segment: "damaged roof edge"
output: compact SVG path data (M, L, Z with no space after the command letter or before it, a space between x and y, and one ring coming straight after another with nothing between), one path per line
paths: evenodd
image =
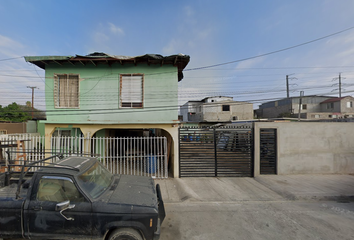
M179 54L167 56L163 56L158 54L147 54L133 57L129 56L125 56L111 55L105 53L99 52L95 52L84 56L80 55L70 56L24 56L26 62L29 62L43 69L50 63L54 63L59 64L66 62L70 62L72 64L76 62L90 62L95 61L98 63L108 63L119 62L122 64L125 62L134 62L135 64L139 63L158 64L164 65L167 64L171 64L178 67L178 81L181 81L183 79L183 75L182 70L186 67L190 60L190 55Z

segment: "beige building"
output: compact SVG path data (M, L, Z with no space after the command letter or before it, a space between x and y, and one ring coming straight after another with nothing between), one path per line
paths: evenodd
M247 102L233 101L233 97L217 96L215 97L207 97L200 101L189 101L180 107L180 113L183 117L182 122L229 122L240 120L248 120L253 119L253 104Z
M267 102L260 105L258 110L256 111L259 118L297 117L299 116L303 119L322 119L345 118L349 118L354 116L354 110L353 106L354 98L350 96L342 97L341 98L328 96L318 96L312 95L310 96L303 96L300 100L300 97L296 97L281 99L280 100Z

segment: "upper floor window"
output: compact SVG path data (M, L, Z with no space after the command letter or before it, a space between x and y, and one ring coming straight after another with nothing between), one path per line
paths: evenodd
M302 108L303 110L307 110L307 104L302 104Z
M353 106L353 102L347 102L347 108L352 108Z
M77 74L56 74L54 77L54 97L55 107L58 108L78 108L79 106L79 75Z
M331 103L327 103L327 109L331 109L334 108L334 103L333 102Z
M127 108L142 108L143 106L143 90L144 78L143 74L121 74L120 77L120 107Z
M230 105L222 105L222 111L230 111Z

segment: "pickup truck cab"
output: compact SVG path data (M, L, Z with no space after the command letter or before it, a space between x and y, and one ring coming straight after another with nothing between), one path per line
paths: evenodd
M75 157L62 159L54 164L46 165L33 172L32 177L25 181L20 179L19 185L13 184L0 188L0 238L6 239L11 238L38 239L69 239L78 238L118 240L122 239L143 240L158 239L160 235L160 226L165 217L165 211L159 186L154 184L153 178L147 177L124 175L112 175L96 158L88 157ZM8 182L9 174L3 176L3 183Z

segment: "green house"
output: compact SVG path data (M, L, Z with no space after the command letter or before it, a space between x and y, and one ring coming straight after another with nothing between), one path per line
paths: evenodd
M163 56L155 54L149 54L133 57L111 55L97 52L84 56L26 56L25 60L45 70L45 97L47 116L47 120L43 122L45 126L45 136L49 137L58 134L64 134L70 136L83 136L87 138L98 137L133 137L158 135L167 137L171 151L170 157L174 170L174 176L178 175L178 126L178 82L183 79L183 70L188 64L190 57L182 54L167 56Z

